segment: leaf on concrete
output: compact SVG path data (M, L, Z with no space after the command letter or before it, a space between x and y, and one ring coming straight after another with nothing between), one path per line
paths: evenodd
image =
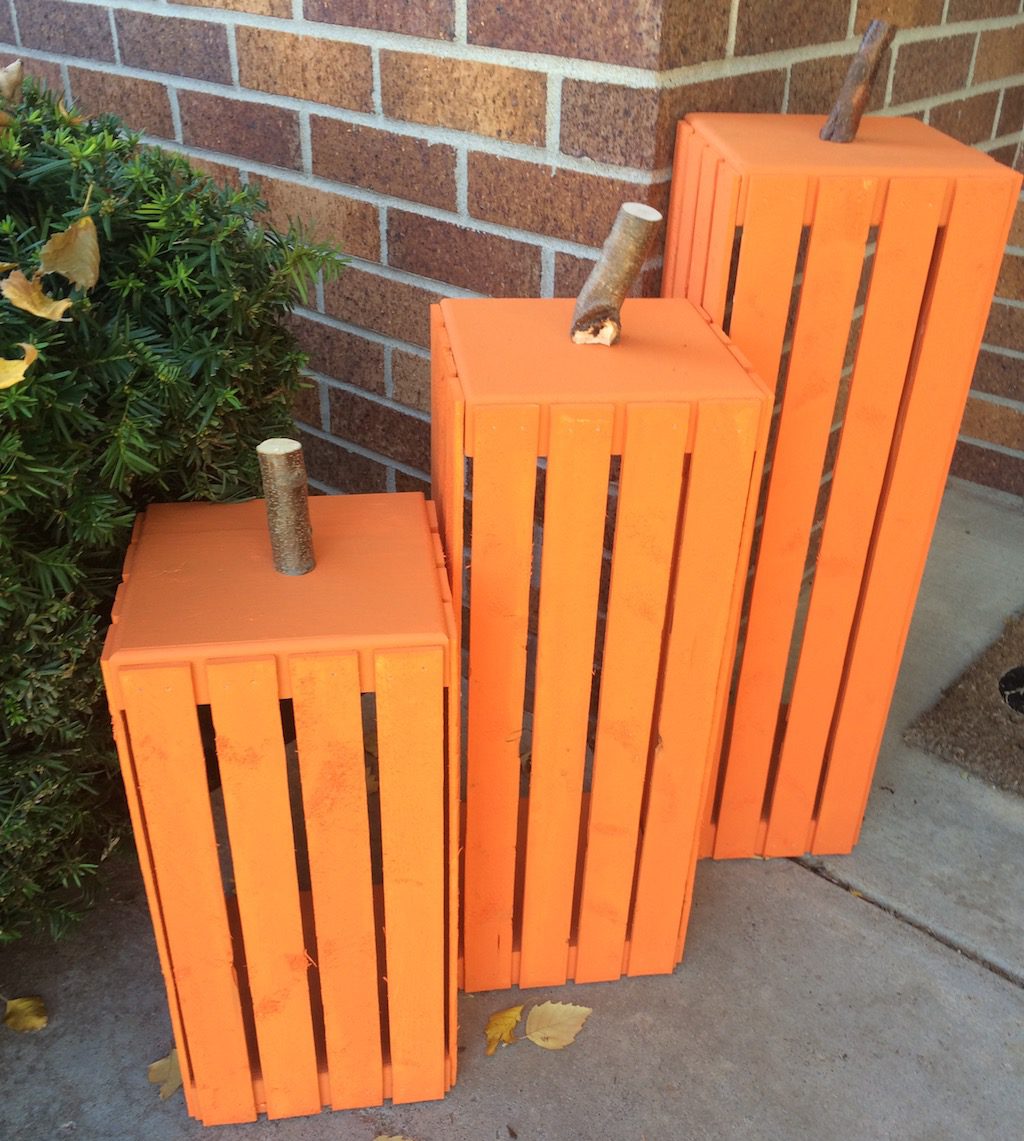
M176 1048L172 1048L169 1055L149 1065L147 1072L148 1079L151 1083L160 1085L159 1096L164 1101L183 1085Z
M525 1037L539 1046L553 1050L562 1049L571 1044L592 1012L592 1009L568 1003L556 1003L548 1001L533 1007L530 1011L526 1021Z
M26 996L8 1000L3 1020L5 1025L17 1032L34 1032L42 1029L48 1024L48 1013L43 999L39 996Z
M17 60L0 70L0 97L13 102L18 101L20 97L23 78L23 66L21 60Z
M514 1031L521 1018L524 1007L522 1004L496 1012L491 1015L485 1028L485 1035L487 1043L485 1053L489 1056L494 1055L499 1044L511 1044L517 1040L514 1035Z
M41 249L39 274L58 273L73 284L89 291L98 281L100 260L96 228L91 217L83 217L63 231L53 235Z
M403 1135L378 1135L372 1141L411 1141L413 1140Z
M0 282L0 293L13 305L17 308L48 320L71 320L62 316L72 303L71 299L56 300L45 294L39 281L35 279L29 281L20 270L15 270Z
M23 348L25 355L21 360L0 358L0 390L11 387L23 380L27 370L38 357L38 352L33 344L20 342L18 347Z

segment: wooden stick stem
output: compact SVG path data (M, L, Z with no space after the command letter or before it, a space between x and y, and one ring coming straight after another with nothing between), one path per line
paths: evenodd
M857 52L852 60L841 89L831 112L819 135L822 140L840 143L854 142L880 64L886 49L894 37L896 29L885 21L876 19L869 24Z
M302 447L299 442L285 438L269 438L256 447L266 504L274 568L280 573L288 575L302 575L315 568L307 495L307 479Z
M663 215L655 209L642 203L625 203L621 207L598 260L578 296L570 332L573 343L612 345L618 340L621 330L621 305L639 272L650 248Z

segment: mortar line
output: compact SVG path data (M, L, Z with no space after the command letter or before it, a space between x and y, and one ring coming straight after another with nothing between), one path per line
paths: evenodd
M927 936L941 945L1019 988L1024 989L1024 977L974 951L959 944L952 938L937 931L926 923L913 917L881 899L868 893L821 865L812 863L805 857L794 857L790 861L829 883L849 893L856 892L856 897L899 922Z
M13 0L8 0L8 6L9 8L15 46L22 47L22 42L18 14Z

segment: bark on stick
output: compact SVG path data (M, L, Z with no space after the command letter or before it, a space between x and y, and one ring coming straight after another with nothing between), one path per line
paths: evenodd
M621 330L621 306L640 270L651 246L663 215L655 209L642 203L625 203L621 207L598 260L578 296L570 332L573 343L612 345L618 340Z
M886 49L895 35L895 27L882 20L871 21L852 60L843 84L829 117L820 132L820 138L825 141L845 143L854 141L880 64Z
M265 497L274 568L281 574L302 575L315 568L308 504L307 478L301 443L287 438L272 438L264 441L256 447Z

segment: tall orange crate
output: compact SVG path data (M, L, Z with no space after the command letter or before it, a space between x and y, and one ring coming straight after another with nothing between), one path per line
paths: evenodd
M153 506L147 511L133 540L103 659L104 674L190 1112L207 1124L249 1121L262 1111L275 1118L336 1109L440 1098L455 1080L459 674L450 600L432 508L419 494L313 498L310 503L317 568L303 577L287 577L273 571L263 503ZM209 793L210 740L204 752L203 727L212 718L221 792ZM286 746L283 713L291 708L296 746ZM375 710L376 774L368 735Z
M908 627L1020 184L1019 175L913 119L864 118L856 142L839 145L818 140L821 117L695 113L679 125L662 294L690 299L706 308L779 396L729 730L702 850L717 857L849 852L857 840Z
M702 313L686 302L648 299L625 303L622 340L615 348L573 346L568 336L574 303L557 300L448 300L433 309L433 488L452 574L456 615L468 601L468 733L463 907L464 979L466 990L579 982L672 971L681 956L696 857L697 832L731 664L727 638L735 623L769 404L767 391ZM533 702L528 747L524 706Z

